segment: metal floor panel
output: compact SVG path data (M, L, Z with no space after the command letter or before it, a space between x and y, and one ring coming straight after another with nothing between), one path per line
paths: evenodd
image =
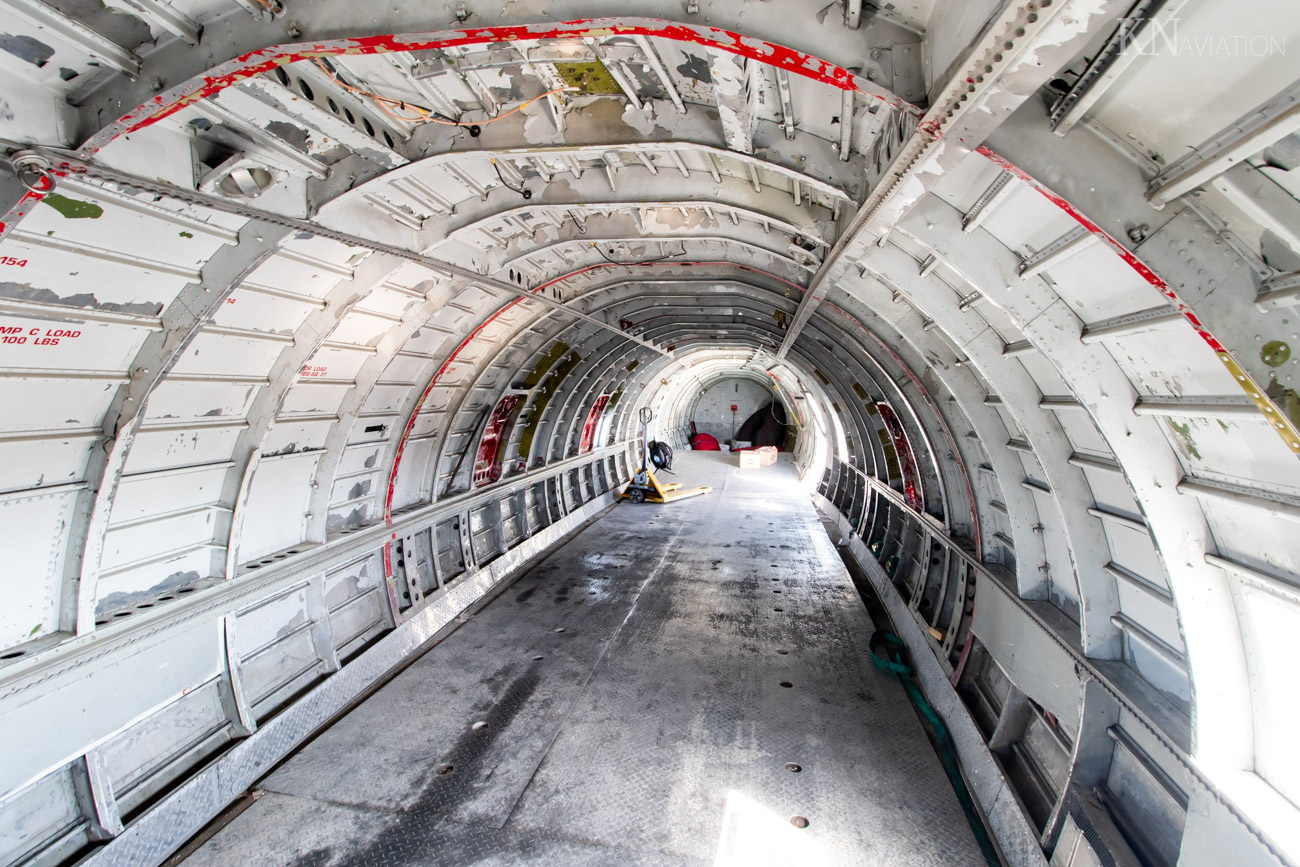
M870 621L807 496L796 491L790 464L741 472L724 452L680 454L677 481L715 485L712 494L671 504L620 505L556 552L443 642L262 781L267 794L190 857L188 867L242 863L310 865L377 864L980 864L982 859L943 770L900 686L869 663ZM809 819L805 830L789 824L795 814Z

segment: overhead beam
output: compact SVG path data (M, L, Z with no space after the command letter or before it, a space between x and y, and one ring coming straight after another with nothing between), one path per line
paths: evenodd
M1177 670L1185 674L1189 672L1189 664L1184 653L1178 649L1173 647L1145 627L1120 612L1111 616L1110 620L1131 639L1136 639ZM1107 732L1120 730L1113 727Z
M1252 110L1169 166L1149 184L1147 198L1152 205L1159 208L1213 179L1233 166L1288 135L1300 129L1300 81L1297 81L1268 101Z
M1166 23L1171 22L1185 4L1187 0L1139 0L1125 16L1070 89L1053 104L1050 110L1050 126L1057 135L1064 136L1080 121L1109 88L1137 58L1155 52L1158 48L1156 40ZM1143 40L1143 35L1150 35L1150 40Z
M634 82L626 76L627 69L620 62L612 58L602 49L600 40L595 37L585 37L583 41L596 58L601 62L622 91L634 109L638 110L642 109L642 102L636 90Z
M746 154L753 154L753 137L756 120L756 88L752 80L753 69L748 59L728 52L712 51L710 55L710 66L709 71L718 108L724 139L729 149Z
M1002 170L995 179L964 216L962 222L962 232L969 233L975 231L988 217L998 205L1003 201L1015 190L1015 186L1011 183L1013 176L1009 171Z
M1145 520L1107 508L1094 506L1087 509L1087 513L1104 521L1109 521L1143 533L1149 533L1149 528Z
M149 24L155 25L161 29L176 36L191 46L198 45L202 28L197 22L178 10L166 0L105 0L105 5L127 10Z
M846 89L841 93L841 109L839 117L840 127L840 139L838 143L839 159L843 161L848 161L851 155L853 140L853 119L855 107L854 92Z
M1285 598L1292 602L1300 602L1300 585L1296 584L1294 577L1284 578L1261 569L1238 561L1206 552L1205 562L1228 571L1260 588Z
M535 169L546 166L552 180L559 164L565 165L577 181L582 179L584 162L616 154L622 161L617 178L625 198L634 198L636 203L664 207L733 207L723 204L691 202L677 198L657 198L663 187L649 184L639 173L649 159L660 169L670 162L686 179L704 170L719 184L725 178L717 169L717 160L726 160L728 166L742 165L745 175L735 177L735 183L743 183L742 177L760 178L759 191L765 185L775 190L790 190L798 183L802 198L826 197L836 209L854 201L846 189L851 180L847 170L830 180L757 156L692 142L676 140L659 142L630 142L617 145L571 145L450 151L429 156L396 169L353 193L383 211L383 206L375 203L375 199L391 200L391 192L438 211L451 211L453 203L443 194L434 193L425 180L431 170L464 175L467 167L479 166L492 176L489 160L496 160L499 167L509 163L531 162ZM535 198L516 210L538 213L540 209L566 215L579 207L544 203ZM609 200L590 190L580 198L584 209L620 206L617 194ZM787 210L782 205L773 207L772 215L785 214L784 220L792 220L795 213L807 220L807 215ZM479 198L493 191L469 177ZM459 225L470 219L466 204L459 204ZM743 205L754 201L745 194ZM332 199L340 203L347 194ZM635 169L625 176L626 169Z
M1300 249L1300 202L1267 172L1247 162L1240 162L1209 183L1234 206L1263 229L1270 231L1294 250Z
M635 43L641 50L654 74L673 102L678 113L685 113L686 109L679 92L671 76L664 67L656 51L645 36L638 35L633 37Z
M1063 0L1043 9L1035 0L1010 4L989 27L949 78L930 108L910 134L811 281L777 354L783 359L851 257L870 235L880 236L937 184L941 177L975 148L1095 35L1126 10L1128 5L1120 0Z
M1093 469L1117 475L1124 475L1123 470L1113 458L1082 454L1074 451L1067 459L1068 464L1085 469Z
M1185 316L1172 306L1166 305L1087 324L1083 327L1080 337L1081 341L1086 344L1148 331L1173 327L1186 322Z
M399 247L337 230L310 220L288 217L261 210L242 203L175 187L50 151L37 150L54 165L54 173L86 177L109 183L123 185L214 210L309 233L348 245L390 255L419 264L446 278L456 277L469 282L492 288L563 311L567 315L588 321L604 329L617 333L662 355L671 356L670 352L656 345L624 333L617 327L568 306L544 293L493 278L452 263ZM16 143L0 142L0 146L17 146Z
M1139 590L1154 599L1166 605L1173 605L1173 596L1168 589L1112 561L1107 563L1103 568L1105 572L1117 580Z
M141 73L141 59L133 52L121 46L41 0L0 0L6 6L19 16L35 25L39 30L47 32L76 49L107 64L110 68L134 77Z
M1272 516L1300 522L1300 497L1259 488L1210 479L1185 476L1177 485L1179 493L1193 496L1204 501L1215 501L1229 505L1252 509Z
M795 136L795 115L789 77L789 73L785 69L776 68L775 73L779 97L782 119L782 125L787 139L793 140Z
M1300 299L1300 270L1276 275L1264 281L1254 303L1262 309L1271 309L1278 306L1290 306Z
M1133 412L1138 415L1232 420L1241 421L1260 421L1261 417L1254 403L1245 397L1231 396L1204 396L1184 397L1154 396L1141 396L1133 406Z
M851 29L857 29L861 26L863 11L863 0L846 0L844 7L845 26Z
M1047 246L1024 259L1020 267L1019 274L1022 279L1028 279L1056 266L1097 242L1098 237L1081 226L1050 242Z
M319 160L291 144L285 139L266 130L254 120L242 116L218 99L209 99L195 109L215 123L209 134L216 140L239 152L281 163L287 168L301 170L318 179L326 179L329 175L329 168Z
M398 150L366 134L326 108L331 103L336 105L349 103L349 94L324 75L315 76L310 66L295 71L307 79L316 99L312 101L270 76L260 76L245 82L240 89L263 104L341 143L351 150L391 170L405 164L410 160ZM395 139L410 138L395 125L391 125L392 133ZM383 128L384 122L372 117L364 117L367 121ZM363 117L370 114L365 108L354 109Z

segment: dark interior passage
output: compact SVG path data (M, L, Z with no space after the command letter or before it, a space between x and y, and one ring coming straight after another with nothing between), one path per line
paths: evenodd
M788 459L761 470L737 470L735 455L684 452L677 462L678 479L714 485L710 495L663 506L619 504L546 558L370 698L259 783L265 794L186 861L186 865L269 864L978 864L979 850L933 750L897 681L873 667L867 645L873 625Z

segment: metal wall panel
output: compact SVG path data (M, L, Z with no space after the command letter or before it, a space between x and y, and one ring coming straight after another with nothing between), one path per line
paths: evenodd
M19 701L9 701L0 717L0 740L27 745L25 749L10 753L0 768L0 798L83 754L88 747L99 743L215 676L222 668L216 625L210 622L194 622L153 640L139 643L131 652L93 660L81 667L82 679L63 684L52 690L30 690ZM44 732L43 738L32 740L31 732ZM121 684L131 684L129 694L121 690Z
M156 793L191 771L218 751L232 739L221 693L221 680L213 679L195 688L155 713L148 716L108 740L100 749L116 800L124 817L130 817Z
M51 866L89 844L88 824L79 810L73 766L69 765L54 771L26 790L0 802L0 861L6 864L29 863Z
M293 546L303 540L312 480L321 453L313 452L262 460L251 485L241 518L241 535L239 541L239 562L244 563Z
M77 489L0 495L0 544L7 553L5 572L22 580L5 580L6 602L0 609L0 648L8 648L59 630L63 595L61 580L64 556L61 543L77 497Z

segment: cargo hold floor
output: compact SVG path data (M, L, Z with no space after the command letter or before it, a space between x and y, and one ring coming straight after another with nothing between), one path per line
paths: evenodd
M665 505L618 505L554 552L439 644L260 782L264 795L185 860L187 867L240 864L338 865L347 864L711 864L978 865L983 860L938 760L899 683L872 666L867 644L874 627L786 456L774 467L739 471L734 454L679 452L674 481L715 486L709 495Z

